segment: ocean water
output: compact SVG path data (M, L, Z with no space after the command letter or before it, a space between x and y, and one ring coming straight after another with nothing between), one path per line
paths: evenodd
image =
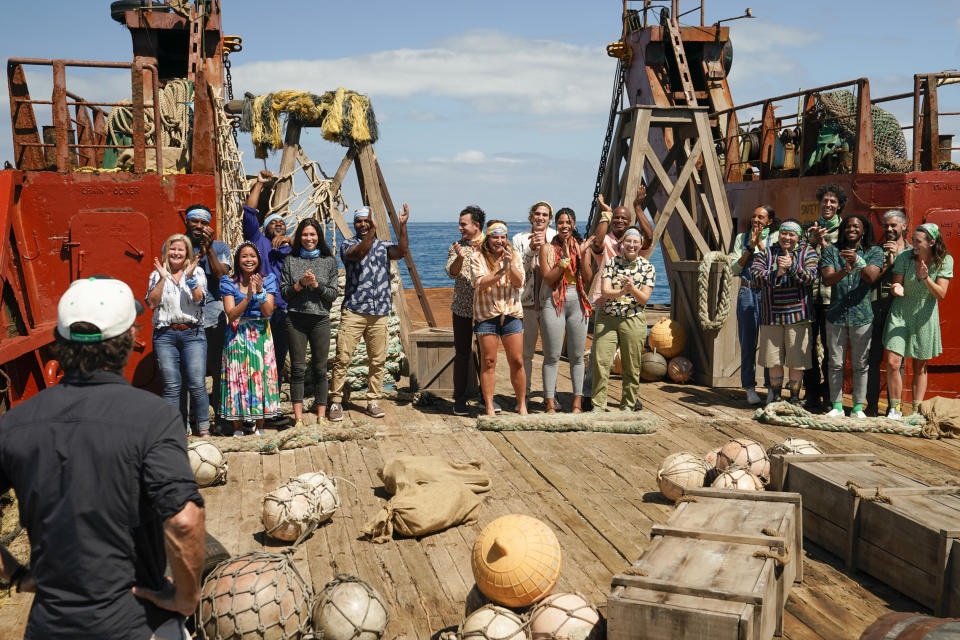
M408 225L408 232L410 240L410 249L423 286L427 288L452 286L453 281L446 276L444 269L449 244L460 237L455 219L450 222L417 222L411 221ZM651 257L657 276L657 281L649 302L657 304L670 304L670 294L666 273L659 245ZM507 222L512 234L529 229L529 223L525 221ZM405 288L413 288L405 262L400 260L402 277ZM580 229L581 235L584 230Z

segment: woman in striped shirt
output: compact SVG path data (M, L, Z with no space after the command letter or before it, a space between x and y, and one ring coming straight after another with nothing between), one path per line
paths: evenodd
M507 238L507 225L499 220L490 220L487 225L486 235L478 251L473 253L471 275L475 290L473 312L474 332L478 337L481 355L481 386L487 415L495 415L493 400L496 377L495 371L499 338L507 355L512 385L517 398L517 412L522 415L527 414L525 393L526 381L523 366L523 311L520 301L520 293L524 283L524 274L519 256L514 252Z
M818 276L819 258L814 248L801 240L803 233L798 221L790 219L780 225L778 242L755 256L750 269L752 279L762 287L758 364L769 368L770 386L768 390L767 404L780 399L784 376L784 368L789 369L790 401L798 404L804 371L812 365L811 321L813 317L810 295L810 286Z

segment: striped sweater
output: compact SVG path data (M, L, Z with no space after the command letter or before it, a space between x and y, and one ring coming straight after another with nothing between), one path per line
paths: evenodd
M784 275L777 274L777 257L785 253L779 244L771 245L765 252L756 254L750 267L750 272L753 280L761 285L761 323L771 325L794 324L807 321L811 318L812 312L811 286L818 276L818 253L809 245L802 242L793 253L794 262Z

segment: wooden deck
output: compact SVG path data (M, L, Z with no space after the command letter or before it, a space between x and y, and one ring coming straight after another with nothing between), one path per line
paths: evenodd
M640 386L644 407L664 419L658 433L638 436L586 433L493 433L476 431L474 419L452 416L452 404L445 401L423 408L385 402L386 418L377 422L378 436L368 440L328 443L273 455L229 454L230 471L226 485L202 490L207 504L207 528L232 553L281 546L265 540L259 514L262 496L288 478L307 471L321 470L349 481L340 485L342 505L338 513L300 546L294 558L301 571L318 590L337 573L351 573L371 583L390 603L392 619L385 638L427 639L462 622L465 597L473 585L469 554L482 527L503 514L524 513L541 519L556 532L563 551L563 571L556 590L578 590L604 612L611 576L629 566L646 548L652 524L665 522L675 508L659 494L654 474L665 455L682 450L704 453L734 437L752 437L767 447L792 435L815 440L827 452L873 452L888 466L932 484L942 484L960 477L960 442L923 440L889 435L828 433L767 426L754 422L740 392L652 382ZM377 512L385 497L377 473L384 461L399 454L438 455L457 460L480 460L493 479L493 488L484 499L479 525L459 527L419 539L396 539L381 546L357 539L362 525ZM855 640L876 617L891 611L924 611L923 607L863 574L844 572L841 560L806 541L803 585L795 585L786 607L784 636L792 640ZM19 593L0 605L0 636L20 638L31 598ZM498 396L506 411L514 408L506 370L498 378ZM539 354L534 377L534 410L539 409ZM569 392L566 363L561 364L560 388ZM619 381L612 382L611 403L619 399ZM569 408L569 393L559 393L561 404Z

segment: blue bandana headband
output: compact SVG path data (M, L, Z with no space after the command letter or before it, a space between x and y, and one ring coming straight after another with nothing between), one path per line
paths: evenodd
M799 236L803 235L802 229L798 223L792 221L788 221L780 224L779 231L785 231L792 232Z
M354 220L365 218L370 218L371 211L369 207L365 206L358 209L354 212Z
M263 226L266 229L272 221L276 220L281 220L284 218L279 214L271 214L264 219Z
M186 220L196 219L200 219L209 223L213 219L210 211L204 208L197 207L186 210Z
M938 225L934 223L925 223L918 226L918 228L923 230L931 237L934 242L941 237Z
M502 223L496 223L487 228L487 235L507 235L508 229L506 225Z

